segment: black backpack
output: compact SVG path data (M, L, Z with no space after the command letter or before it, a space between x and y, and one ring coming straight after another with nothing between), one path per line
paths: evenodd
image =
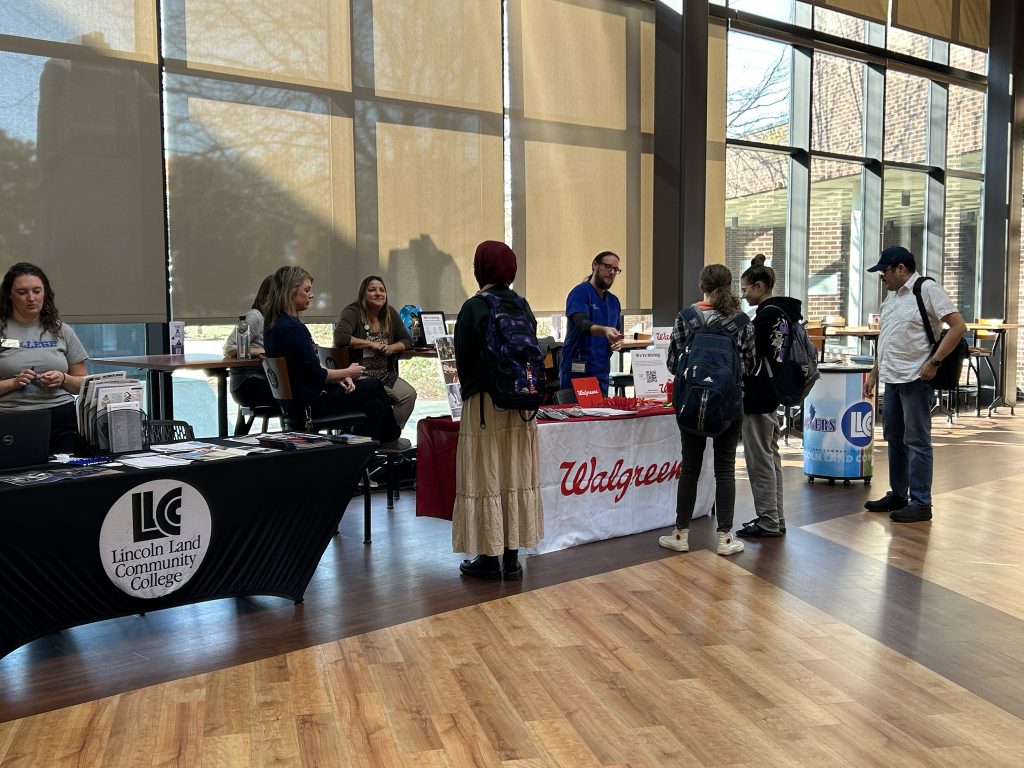
M942 362L935 375L929 382L932 388L936 390L953 390L958 386L961 374L963 362L969 352L969 346L966 340L962 336L958 343ZM914 283L913 290L928 340L931 345L930 355L934 356L935 351L949 329L944 329L937 340L936 339L921 296L922 285L925 280L935 280L931 277L922 276Z
M495 406L503 409L520 411L524 419L531 420L542 403L544 391L544 356L540 349L535 329L527 313L525 300L519 296L505 298L486 292L477 294L489 303L490 311L486 325L482 355L482 388L489 393Z
M700 436L711 437L723 433L742 411L742 367L739 344L739 333L751 320L741 312L724 325L707 325L701 312L690 306L680 312L679 316L686 329L685 344L677 363L672 395L678 424L683 431Z
M771 306L766 309L777 310L785 319L787 326L784 336L782 361L774 372L769 361L764 359L759 362L765 367L776 396L783 406L795 406L801 403L822 375L818 370L818 351L808 336L804 324L791 318L780 306Z

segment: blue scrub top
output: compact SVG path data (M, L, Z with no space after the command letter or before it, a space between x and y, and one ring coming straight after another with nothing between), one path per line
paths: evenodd
M594 336L581 334L570 319L566 340L563 347L560 364L560 388L570 388L572 378L596 376L603 391L607 394L611 352L610 344L604 335ZM588 279L571 290L567 297L565 314L569 318L578 313L585 313L593 324L618 328L621 308L618 298L610 292L606 292L603 298ZM573 361L582 361L586 367L585 372L572 373Z

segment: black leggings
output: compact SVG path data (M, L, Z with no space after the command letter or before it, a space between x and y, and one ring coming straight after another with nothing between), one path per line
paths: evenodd
M736 492L735 473L736 453L742 430L742 413L723 433L713 438L714 472L716 484L715 509L718 531L732 531ZM698 480L700 475L707 438L682 432L682 465L677 491L677 528L688 528L692 517L696 500Z

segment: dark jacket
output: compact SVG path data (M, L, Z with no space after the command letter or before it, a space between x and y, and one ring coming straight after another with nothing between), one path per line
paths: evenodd
M801 301L790 297L771 297L758 305L752 324L754 328L756 364L753 373L744 376L744 413L759 414L774 412L780 404L770 380L767 366L771 366L772 373L777 371L782 361L784 345L788 340L790 324L802 320Z
M316 346L306 326L296 317L289 315L281 315L273 327L264 331L264 344L265 352L268 357L285 357L293 396L304 405L314 402L326 386L327 370L321 365Z
M487 323L490 313L490 306L485 298L475 295L465 301L457 318L454 335L454 345L459 381L463 400L482 391L481 375L482 353L485 341ZM517 295L513 290L503 286L490 287L487 292L502 298L509 298ZM537 323L528 302L524 308L535 330Z

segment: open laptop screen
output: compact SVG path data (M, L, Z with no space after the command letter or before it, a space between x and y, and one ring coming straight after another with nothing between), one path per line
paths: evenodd
M50 419L51 415L49 409L0 412L0 469L9 469L45 463L49 455Z

